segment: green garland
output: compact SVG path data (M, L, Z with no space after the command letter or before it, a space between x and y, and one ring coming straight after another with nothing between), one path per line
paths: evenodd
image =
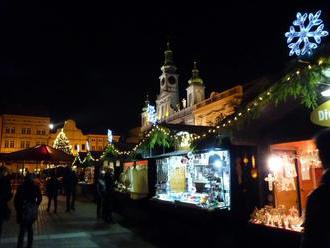
M314 109L318 106L320 81L322 83L326 79L322 72L326 68L330 68L330 59L320 58L317 64L312 65L308 63L308 65L302 68L301 67L283 77L269 88L269 89L260 94L252 101L243 107L237 110L232 118L227 118L218 124L220 127L224 128L234 126L238 129L244 126L245 122L258 117L264 107L269 104L273 104L276 106L281 103L284 103L290 96L300 101L302 105L309 109Z

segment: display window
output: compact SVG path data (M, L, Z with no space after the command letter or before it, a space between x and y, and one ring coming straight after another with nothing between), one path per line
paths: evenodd
M116 190L122 192L130 193L132 199L138 199L143 198L147 196L149 192L148 187L148 160L140 160L142 161L127 162L123 163L123 171L120 176L116 186Z
M230 208L230 157L228 151L210 151L210 152L182 155L172 156L160 158L156 160L157 171L156 198L163 201L179 202L210 209L217 208Z
M273 197L273 206L267 206L262 209L256 209L252 217L252 222L261 223L272 226L298 231L302 231L302 224L308 195L319 185L323 171L313 139L304 141L285 143L271 145L270 154L267 165L269 173L265 179L268 185L268 189Z

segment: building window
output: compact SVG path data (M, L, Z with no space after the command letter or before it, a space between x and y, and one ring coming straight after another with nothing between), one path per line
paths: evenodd
M103 142L103 140L102 139L98 139L99 142Z
M78 145L76 143L74 146L74 150L77 150L78 149Z
M26 134L26 128L22 128L21 132L22 134Z
M25 148L25 141L21 141L20 146L20 148Z
M26 141L25 146L27 148L31 147L30 146L30 141Z
M15 146L14 145L14 141L12 139L10 142L10 148L14 148Z
M46 135L46 131L44 130L42 130L41 133L42 135Z
M82 146L82 150L85 150L86 149L85 145L86 146L85 144L82 144L81 148Z
M95 146L92 146L92 151L95 151Z
M9 141L7 140L5 140L5 148L9 148Z
M41 135L41 131L39 130L37 130L36 133L37 135Z
M102 146L98 146L99 151L102 151L103 149L103 147Z
M10 133L10 128L6 128L5 131L5 133Z
M31 128L27 128L26 130L26 134L31 134Z
M97 141L93 138L91 139L93 143L94 142Z
M11 128L11 133L14 134L15 132L15 128L13 128L15 127Z

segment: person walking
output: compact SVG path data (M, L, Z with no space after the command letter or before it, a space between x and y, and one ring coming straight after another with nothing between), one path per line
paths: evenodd
M2 228L4 221L8 221L10 216L10 210L8 206L8 203L12 197L12 190L9 177L8 175L8 171L6 167L2 165L0 168L0 242L1 240L2 232Z
M67 167L66 170L63 181L64 185L65 192L66 196L66 212L70 212L72 209L74 212L75 208L76 188L78 181L76 173L70 168L72 167Z
M104 175L103 173L99 173L99 177L96 183L96 195L97 213L97 217L98 219L103 218L104 220L104 210L103 210L105 194L106 190L106 187L104 179Z
M31 248L33 241L33 224L37 218L38 212L38 208L42 200L42 197L40 189L33 181L33 178L31 174L26 174L24 181L18 188L14 198L14 204L16 212L17 218L17 222L20 226L17 244L17 248L22 248L23 246L25 233L28 232L28 243L27 248Z
M108 223L109 223L113 222L112 214L114 195L114 181L113 176L112 169L107 169L107 170L104 176L105 188L105 194L103 204L103 211L104 221Z
M330 129L325 129L318 134L315 139L316 146L318 150L320 160L321 160L324 171L320 184L308 197L305 215L304 231L301 243L301 248L323 248L330 247Z
M57 213L57 201L59 186L59 182L57 178L56 179L55 171L52 171L50 175L50 177L47 181L46 186L46 194L48 198L48 202L47 211L48 213L50 210L52 199L54 203L54 213Z

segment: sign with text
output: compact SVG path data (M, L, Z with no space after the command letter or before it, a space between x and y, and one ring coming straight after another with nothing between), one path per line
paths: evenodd
M312 112L310 117L311 121L312 122L317 125L326 127L330 127L330 99L319 106Z

